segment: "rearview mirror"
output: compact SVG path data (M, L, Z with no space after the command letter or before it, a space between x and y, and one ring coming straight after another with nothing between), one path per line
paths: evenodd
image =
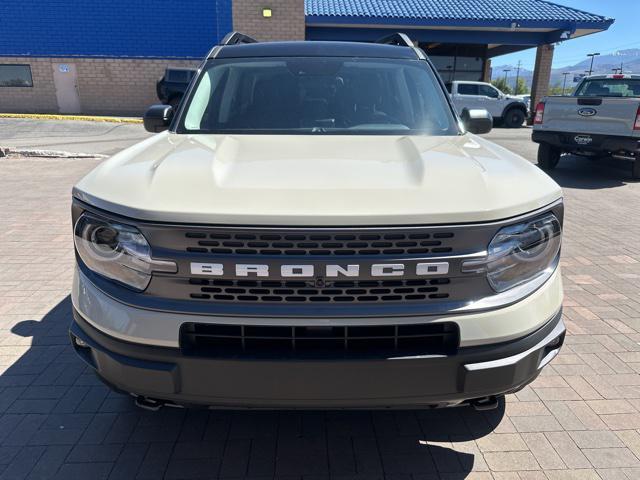
M491 131L493 124L493 119L489 112L485 109L465 109L461 112L461 118L466 130L471 133L478 134L483 134Z
M143 119L144 128L149 132L156 133L166 130L170 125L173 114L173 108L169 105L152 105L145 113Z

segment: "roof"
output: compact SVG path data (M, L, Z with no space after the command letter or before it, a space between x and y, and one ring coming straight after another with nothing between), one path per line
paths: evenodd
M263 42L223 46L213 53L216 58L282 57L293 56L349 57L394 58L418 59L416 51L412 48L401 46L383 44L333 41L317 41L313 42L297 41L288 42Z
M305 0L305 12L308 21L326 17L349 17L353 19L385 19L390 23L399 23L398 20L420 20L428 23L442 21L523 22L564 23L568 22L583 23L611 23L613 19L572 8L541 0Z
M595 74L597 75L585 76L583 80L616 79L631 79L635 80L640 79L640 74Z

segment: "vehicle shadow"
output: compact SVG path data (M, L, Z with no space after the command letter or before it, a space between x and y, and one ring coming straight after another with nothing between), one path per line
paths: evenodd
M572 155L563 155L557 168L547 173L562 187L580 189L599 189L614 188L626 185L628 183L635 183L639 181L631 178L631 166L630 162L624 160L611 158L603 158L593 159Z
M473 470L488 470L474 441L495 430L504 416L505 406L501 401L498 409L488 412L477 412L468 407L438 410L366 411L244 411L165 408L154 413L134 407L131 397L109 391L77 357L69 344L67 330L71 315L71 301L67 296L40 321L25 320L10 329L14 335L31 339L31 348L0 375L0 478L11 478L16 472L37 473L38 478L72 478L77 475L87 478L133 479L188 478L311 478L319 480L338 477L360 479L406 478L462 480Z

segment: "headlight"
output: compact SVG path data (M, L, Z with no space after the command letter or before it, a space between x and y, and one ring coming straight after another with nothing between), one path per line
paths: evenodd
M110 222L93 214L84 212L78 219L74 228L74 240L77 252L82 260L89 269L108 278L140 291L144 290L149 284L152 271L173 273L177 272L177 266L174 262L151 259L151 250L147 241L140 231L131 226Z
M487 257L481 260L466 261L463 265L463 272L485 272L490 285L497 292L501 292L530 281L544 275L550 276L554 269L560 252L562 228L559 221L553 213L549 213L525 222L503 228L497 233L489 244Z

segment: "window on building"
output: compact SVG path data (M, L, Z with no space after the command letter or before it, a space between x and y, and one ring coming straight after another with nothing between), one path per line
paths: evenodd
M455 80L462 81L482 81L484 73L484 65L486 54L486 46L482 45L466 45L444 44L437 43L430 45L420 45L427 53L444 82L450 82Z
M32 87L33 85L31 70L30 65L21 65L5 64L0 66L0 87Z

